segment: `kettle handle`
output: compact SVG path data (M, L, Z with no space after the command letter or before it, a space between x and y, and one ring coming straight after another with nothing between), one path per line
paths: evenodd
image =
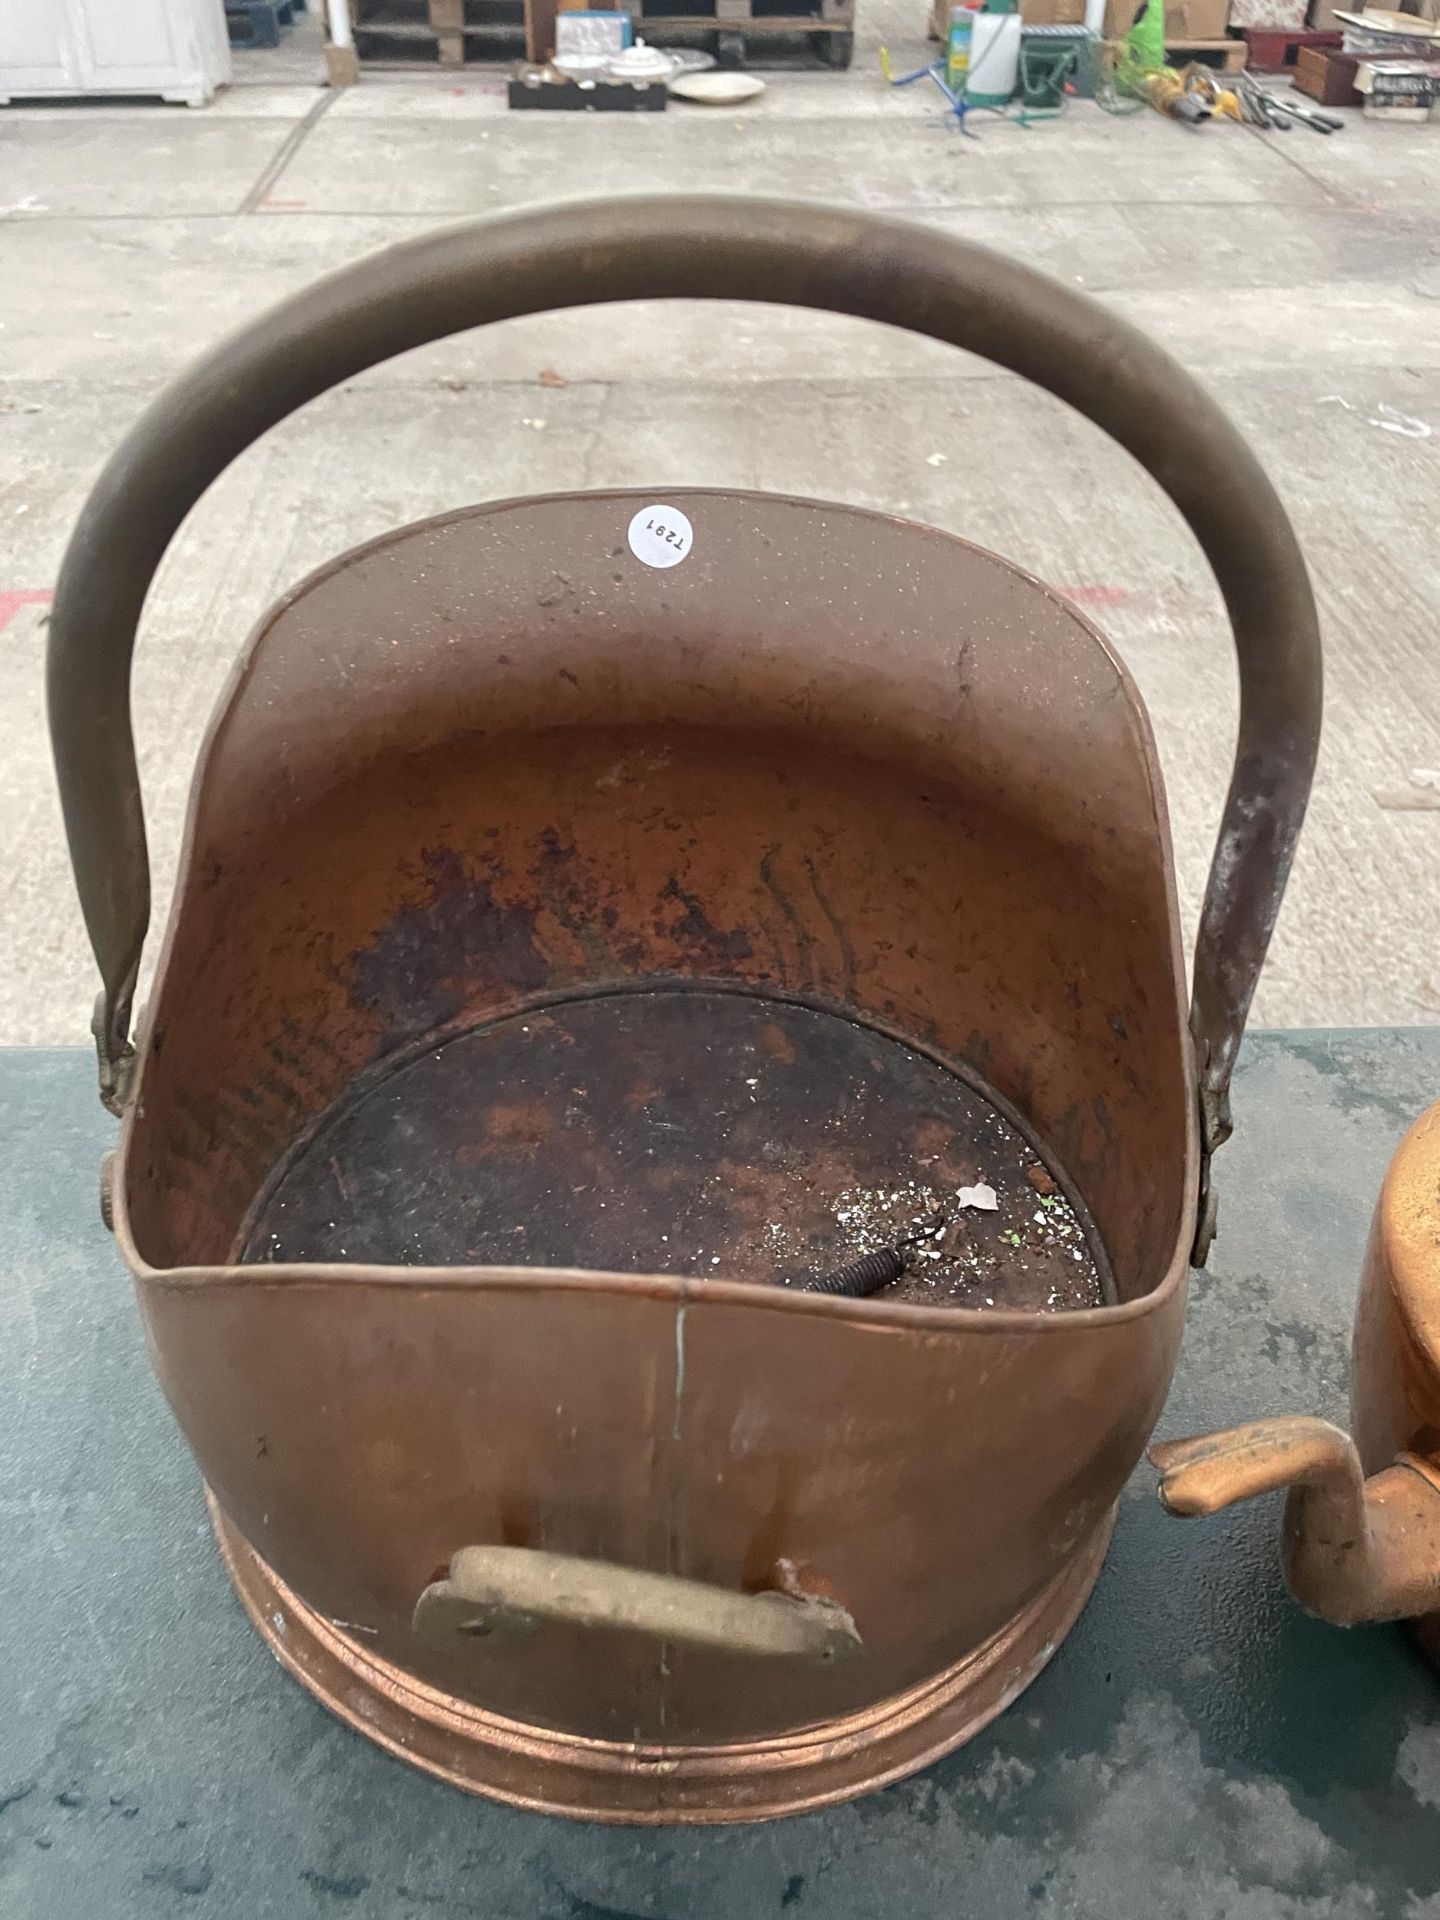
M520 1637L547 1623L639 1631L675 1644L767 1658L798 1658L827 1664L859 1654L863 1645L849 1612L833 1600L795 1592L738 1593L679 1576L619 1566L613 1563L519 1547L494 1545L463 1547L452 1557L448 1577L428 1586L418 1600L411 1625L419 1638L444 1647L471 1636L501 1643Z
M305 402L392 356L483 323L556 309L636 299L723 298L815 308L895 325L978 354L1061 397L1127 449L1171 497L1205 551L1227 607L1239 661L1240 717L1235 760L1196 941L1191 1027L1197 1058L1208 1205L1208 1156L1230 1133L1228 1085L1251 998L1278 911L1310 789L1321 719L1321 655L1316 610L1304 561L1279 499L1240 434L1186 371L1136 329L1087 297L986 249L923 226L823 204L718 196L673 196L570 203L483 220L405 241L322 278L221 342L154 401L104 467L64 554L49 625L49 719L73 869L103 984L95 1024L105 1104L120 1111L128 1078L130 1013L149 916L149 867L129 703L130 665L143 602L159 562L190 508L245 447Z

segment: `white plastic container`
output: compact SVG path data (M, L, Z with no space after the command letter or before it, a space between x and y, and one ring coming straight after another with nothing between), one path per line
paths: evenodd
M1003 106L1011 99L1017 88L1022 26L1019 11L1005 13L979 12L974 15L966 90L967 103L974 106Z

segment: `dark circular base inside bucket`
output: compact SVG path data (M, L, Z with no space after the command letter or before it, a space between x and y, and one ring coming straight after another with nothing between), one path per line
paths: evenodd
M913 1253L911 1269L876 1297L920 1303L1058 1310L1097 1306L1112 1296L1060 1170L978 1086L915 1048L833 1012L748 994L698 988L617 992L559 1003L477 1028L365 1081L324 1118L263 1197L246 1239L246 1260L424 1266L519 1265L662 1273L795 1285L901 1240L937 1206L949 1225ZM961 1188L993 1189L993 1211L982 1193L961 1204Z

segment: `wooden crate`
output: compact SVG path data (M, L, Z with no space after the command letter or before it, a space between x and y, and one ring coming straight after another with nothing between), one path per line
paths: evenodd
M1259 72L1281 72L1295 64L1300 49L1307 47L1338 49L1343 41L1340 32L1293 31L1248 27L1240 29L1249 51L1249 65Z
M1304 47L1298 53L1292 84L1296 90L1313 98L1322 106L1360 106L1364 98L1355 86L1355 78L1362 56L1329 49Z

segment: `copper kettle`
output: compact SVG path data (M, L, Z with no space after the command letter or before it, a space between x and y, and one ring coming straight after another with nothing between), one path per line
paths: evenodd
M1309 1415L1264 1419L1212 1434L1165 1443L1151 1449L1165 1506L1180 1517L1209 1514L1265 1492L1286 1490L1281 1553L1290 1590L1307 1610L1339 1626L1408 1619L1429 1656L1440 1661L1440 1107L1437 1103L1415 1122L1394 1156L1375 1209L1357 1300L1351 1375L1351 1437L1329 1422Z

